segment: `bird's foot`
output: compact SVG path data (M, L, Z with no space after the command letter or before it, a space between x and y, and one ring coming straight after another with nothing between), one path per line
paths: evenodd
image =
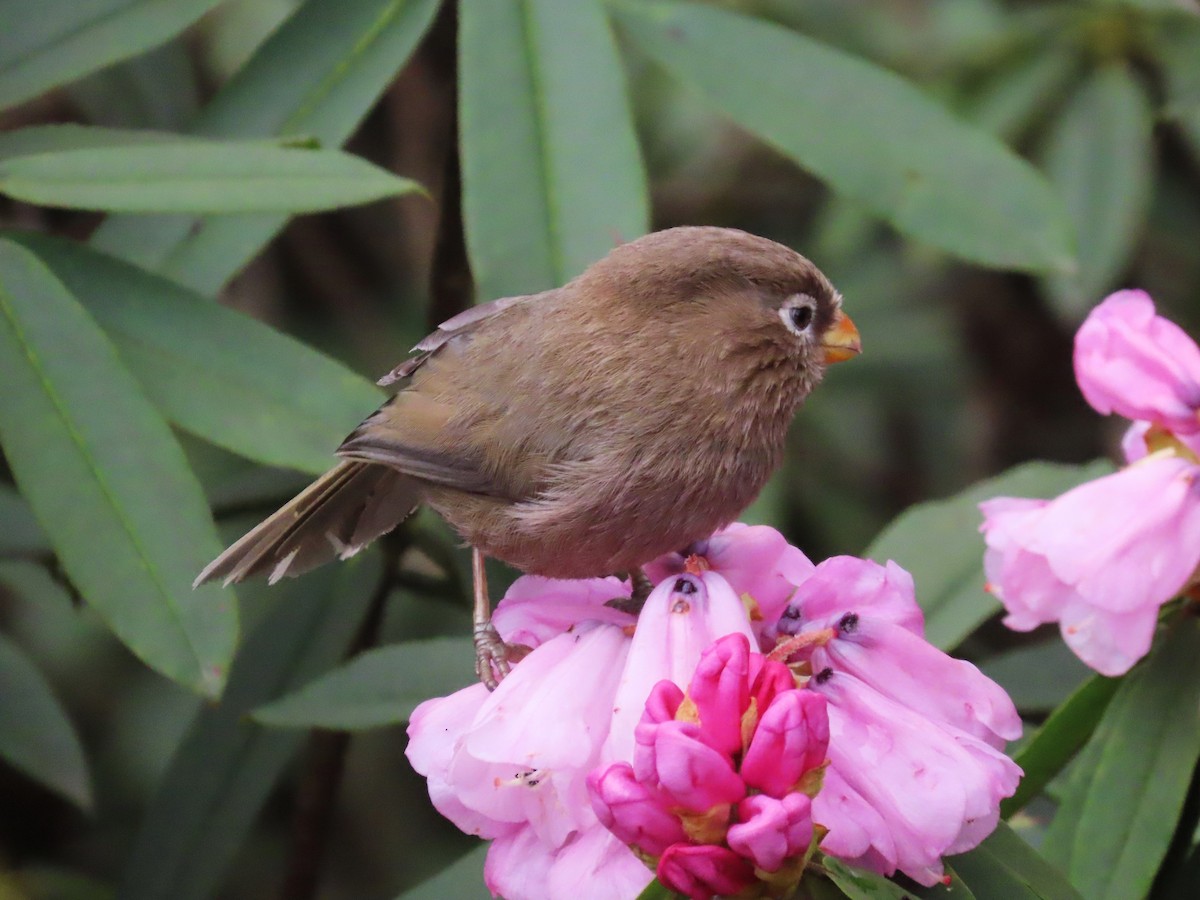
M619 597L606 601L605 605L623 612L627 612L635 617L639 615L654 586L644 571L639 567L628 573L632 588L630 597Z
M503 641L492 624L488 622L475 627L473 635L476 656L475 671L479 680L490 691L494 690L510 672L512 666L530 652L530 648L521 644L509 644Z

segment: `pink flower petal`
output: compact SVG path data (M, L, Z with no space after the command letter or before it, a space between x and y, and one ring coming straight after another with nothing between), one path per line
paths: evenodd
M666 798L639 781L628 763L619 762L593 772L587 780L593 809L601 823L625 845L635 846L653 856L660 856L670 844L688 840L679 819L669 810Z
M693 812L702 813L722 804L735 803L745 796L746 788L727 755L716 750L705 742L701 727L689 722L672 721L658 725L654 735L654 764L658 782L674 806Z
M801 856L807 851L814 834L810 800L806 795L793 793L779 799L763 795L749 796L738 804L738 822L729 828L727 841L731 849L750 860L758 867L768 872L777 872L786 860Z
M1200 349L1186 333L1172 322L1155 314L1153 301L1144 291L1129 290L1114 293L1092 311L1076 335L1074 361L1077 380L1086 400L1102 414L1115 412L1127 418L1154 422L1180 434L1200 432L1197 410L1200 406Z
M692 900L711 900L714 896L723 897L735 895L755 881L751 864L728 848L711 845L700 846L677 844L668 849L659 862L657 873L659 880L669 889L686 895Z
M740 772L747 785L780 799L794 790L804 774L825 761L830 735L825 699L809 690L792 690L777 695L760 719L741 764Z
M736 633L719 639L703 651L686 692L696 706L704 739L712 746L725 753L732 754L742 750L741 722L749 704L749 691L748 676L750 649L749 642L744 634Z
M561 580L525 575L515 580L494 611L492 622L506 642L535 647L585 621L597 621L624 627L634 624L637 617L605 605L611 599L630 596L630 587L615 577L574 580Z

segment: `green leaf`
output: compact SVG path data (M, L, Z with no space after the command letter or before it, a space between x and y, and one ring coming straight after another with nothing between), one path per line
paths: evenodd
M1083 899L1056 868L1048 863L1028 844L1005 824L1001 822L994 832L972 851L948 858L954 870L978 900L1078 900ZM939 896L931 891L928 896ZM1094 895L1087 894L1088 900Z
M822 862L830 880L851 900L904 900L911 897L911 893L901 886L876 873L850 866L833 857L824 856Z
M1038 795L1088 741L1120 685L1120 680L1095 675L1075 691L1043 724L1013 758L1022 769L1024 775L1014 795L1001 802L1001 816L1007 819Z
M208 137L245 138L295 134L310 135L326 147L344 143L408 59L436 13L441 0L307 0L281 25L203 109L190 131ZM109 217L93 235L94 246L154 269L206 295L213 294L282 228L287 216L264 214L255 216L177 217Z
M1200 56L1200 22L1193 16L1164 17L1159 31L1151 45L1161 64L1165 78L1167 96L1164 114L1169 118L1176 121L1191 141L1194 155L1200 159L1200 67L1195 63Z
M1048 98L1059 98L1078 69L1079 62L1073 49L1054 43L1017 60L994 75L990 83L973 102L967 112L971 120L995 135L1009 141L1024 133L1046 108Z
M909 236L983 265L1035 271L1068 270L1072 264L1066 221L1057 197L1039 173L987 132L960 121L902 78L863 60L767 22L699 4L655 0L642 3L614 2L614 12L631 39L648 55L682 82L693 86L737 122L826 182L836 191L857 200Z
M170 431L143 395L96 324L33 254L8 240L0 240L0 411L0 439L18 485L52 543L66 574L119 638L152 668L211 697L219 694L237 637L236 603L231 593L212 586L193 591L190 583L202 566L221 549L203 495Z
M227 690L220 704L201 710L181 744L145 816L126 866L119 896L124 900L202 900L215 895L226 869L279 778L306 736L300 732L268 730L247 720L246 712L306 681L342 657L361 625L381 569L374 553L368 553L358 560L323 569L270 590L283 595L247 640L234 665Z
M614 41L599 0L515 0L502 3L465 3L460 8L460 110L464 219L472 270L481 296L487 298L536 292L561 285L620 242L634 239L648 230L649 216L645 179Z
M34 11L26 0L0 0L0 108L8 107L118 61L149 50L183 31L223 0L39 0Z
M416 183L391 174L359 158L342 152L267 144L261 141L225 142L198 139L146 140L142 132L133 132L127 145L58 149L0 160L0 193L32 203L73 208L134 212L238 213L243 212L308 212L351 205L421 190Z
M28 504L14 491L0 484L0 555L9 556L31 555L50 551L49 545L44 534Z
M35 252L106 330L132 373L141 381L143 390L167 418L200 437L254 460L319 474L331 467L335 446L383 400L378 389L337 362L255 320L211 302L166 279L66 240L31 234L14 238Z
M159 144L183 140L180 136L172 133L142 130L130 130L68 123L32 126L0 134L0 160L30 156L67 150L124 147L138 143Z
M1200 672L1195 664L1200 655L1200 622L1186 612L1168 623L1167 632L1148 657L1122 681L1082 758L1077 776L1071 778L1057 816L1046 834L1046 856L1060 864L1080 893L1092 900L1120 899L1146 896L1171 842L1200 751Z
M980 663L980 668L989 678L1002 684L1017 708L1025 714L1052 711L1065 701L1070 694L1095 674L1071 650L1056 633L1047 640L1021 644L1011 649L989 656Z
M1063 198L1077 237L1078 270L1070 275L1051 276L1045 283L1057 308L1075 319L1096 303L1127 267L1147 213L1154 176L1153 113L1145 90L1125 65L1111 64L1097 71L1078 90L1054 123L1046 145L1045 168Z
M474 898L486 900L492 896L484 884L483 867L490 843L482 843L436 875L400 895L396 900L444 900L451 897L457 900L470 900Z
M18 646L0 634L0 757L19 770L84 809L92 807L91 784L83 749L69 719L40 671Z
M879 561L892 559L914 575L918 599L926 616L926 637L932 644L949 651L1001 607L985 590L982 563L985 546L978 530L982 520L977 503L998 496L1050 498L1086 481L1108 474L1113 468L1104 460L1081 467L1037 462L1022 465L972 487L950 499L919 504L904 512L885 528L863 555Z
M416 706L430 697L447 695L471 683L474 654L472 640L465 637L405 642L368 651L296 691L254 711L253 718L260 723L279 727L357 730L406 722Z

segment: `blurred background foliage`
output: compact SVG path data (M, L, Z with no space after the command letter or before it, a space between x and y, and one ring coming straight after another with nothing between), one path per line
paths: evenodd
M370 385L431 327L471 301L556 286L615 244L651 228L710 223L744 228L801 249L834 279L864 337L864 357L835 371L798 417L788 462L746 518L775 525L816 560L838 552L892 556L914 571L934 641L978 661L1008 688L1035 725L1087 675L1051 634L1018 640L998 627L983 588L974 501L1001 491L1050 495L1103 469L1025 467L954 501L897 513L1034 458L1078 465L1111 452L1117 433L1081 400L1071 371L1071 335L1088 308L1117 286L1142 286L1192 334L1200 324L1200 13L1188 0L725 0L721 2L465 0L462 8L427 0L0 0L0 598L0 898L480 896L478 852L427 882L472 845L432 811L402 752L402 719L415 701L470 680L464 555L440 521L421 515L378 552L282 585L191 591L187 583L208 557L326 467L331 449L383 396ZM1125 851L1144 860L1113 897L1187 889L1196 808L1146 846L1126 834ZM366 649L341 683L270 705L255 725L247 715ZM1095 860L1064 849L1062 819L1046 850L1082 886ZM1036 844L1055 807L1043 797L1012 821ZM1093 681L1074 745L1089 735L1113 690ZM1170 769L1184 794L1196 757L1183 751ZM514 575L496 567L494 591Z

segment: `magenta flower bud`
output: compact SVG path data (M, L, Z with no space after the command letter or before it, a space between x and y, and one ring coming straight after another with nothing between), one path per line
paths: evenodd
M1074 360L1077 381L1087 401L1102 414L1116 413L1131 419L1148 421L1184 435L1200 432L1200 347L1177 325L1155 314L1154 302L1144 291L1128 290L1114 293L1094 309L1076 334Z
M692 900L710 900L714 896L725 897L737 894L754 882L755 878L752 866L747 860L725 847L710 845L698 845L677 844L667 849L659 861L657 875L660 882L670 890L686 895Z
M742 761L741 774L745 784L780 799L794 790L805 773L823 763L827 753L830 733L825 698L809 690L790 690L777 695L761 718Z
M796 688L796 681L790 670L783 663L770 660L760 654L753 654L750 659L749 673L750 693L755 702L759 719L778 694Z
M810 800L805 794L791 793L780 799L763 795L750 796L740 802L737 809L739 821L730 827L727 834L727 842L734 851L752 861L754 865L768 872L777 872L786 860L801 856L808 850L814 834Z
M720 638L703 651L688 689L688 695L696 707L704 740L721 752L731 754L740 752L742 748L742 717L749 704L748 672L750 651L749 642L744 634L735 633Z
M664 799L638 781L630 764L621 762L613 764L606 769L593 771L587 778L592 807L601 823L625 844L638 848L652 856L660 856L670 845L687 839L679 819L668 810Z
M694 813L704 813L716 806L735 803L745 796L745 785L733 767L730 757L714 749L703 738L701 728L693 723L673 721L658 726L654 741L655 769L660 785L670 798L673 805Z
M640 719L634 727L633 767L639 779L648 783L657 783L657 774L655 768L654 740L658 725L664 722L672 721L684 699L684 692L679 686L669 680L662 680L653 687L646 701L644 710Z

